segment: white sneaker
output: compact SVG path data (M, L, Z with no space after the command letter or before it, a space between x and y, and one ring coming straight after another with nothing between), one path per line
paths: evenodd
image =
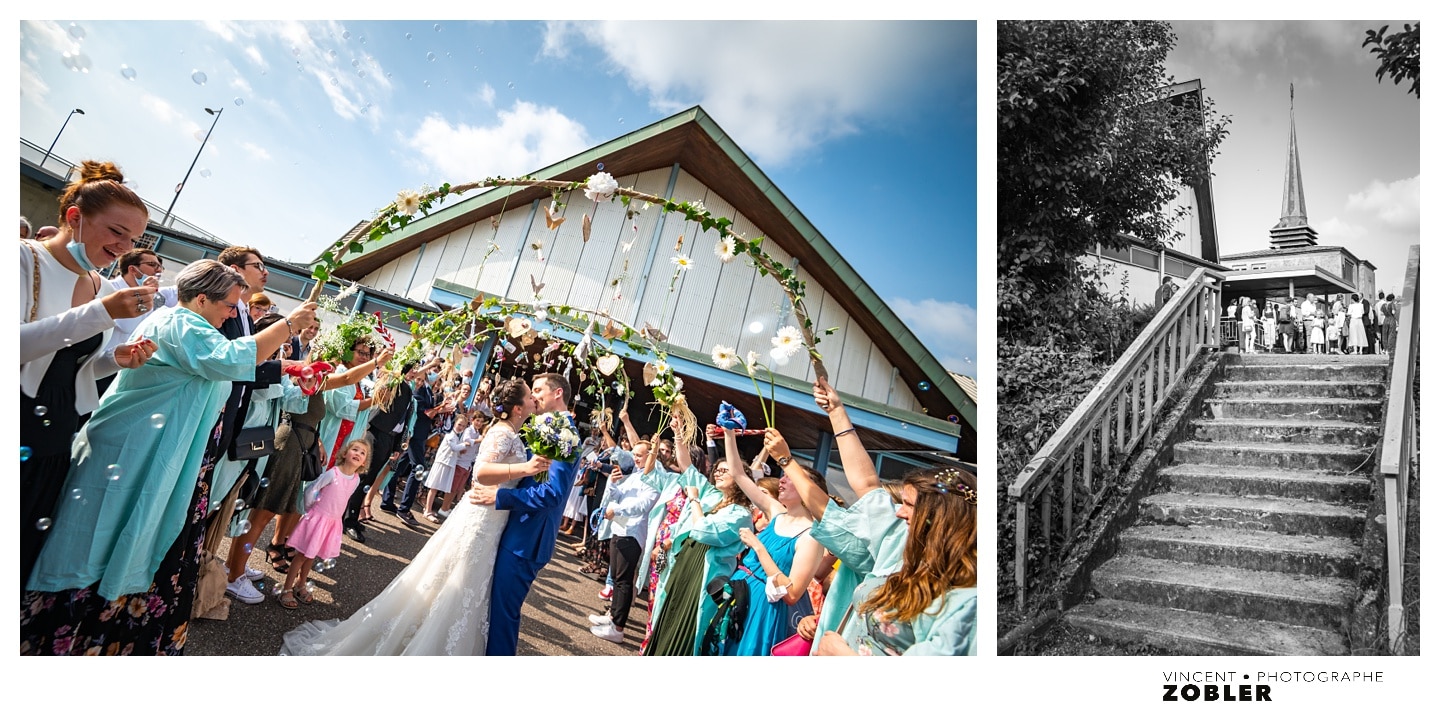
M608 623L604 625L597 625L590 628L590 632L594 635L602 639L615 643L622 643L624 639L623 631L615 629L612 624Z
M612 621L611 616L607 613L602 614L590 614L588 617L593 626L602 626L611 625Z
M247 566L245 570L245 577L252 582L257 582L262 580L265 578L265 574L261 571L251 568Z
M441 520L447 519L450 515L452 510L441 508L437 513Z
M607 601L611 601L613 590L612 586L607 585L600 591L598 596L600 600Z
M257 590L249 579L243 577L227 584L226 591L236 599L247 604L256 604L264 601L264 595Z

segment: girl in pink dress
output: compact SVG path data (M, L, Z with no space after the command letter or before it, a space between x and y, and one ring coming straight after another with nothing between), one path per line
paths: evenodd
M315 499L289 538L288 545L298 552L289 569L284 591L277 597L280 606L295 610L300 602L309 603L314 599L305 586L314 560L334 558L340 554L344 526L342 519L348 500L358 485L360 473L367 468L371 454L371 448L367 438L350 442L333 467L324 472L311 486L315 493Z

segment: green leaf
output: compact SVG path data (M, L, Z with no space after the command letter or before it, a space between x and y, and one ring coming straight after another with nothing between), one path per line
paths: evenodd
M840 329L837 325L836 327L832 327L825 330L824 333L826 335L832 335Z
M352 241L348 247L349 252L356 254L364 254L364 244L358 241Z
M334 252L331 250L326 250L321 256L321 260L328 263L334 263L335 261Z

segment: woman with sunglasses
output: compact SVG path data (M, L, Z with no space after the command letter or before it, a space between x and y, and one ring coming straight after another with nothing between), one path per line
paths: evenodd
M177 277L179 306L149 320L137 331L157 346L149 365L123 371L73 445L74 465L62 488L66 494L21 600L21 654L179 654L185 643L203 544L208 488L197 478L210 434L233 381L253 378L256 365L270 356L288 336L287 328L306 325L314 318L314 305L306 303L290 314L287 326L274 326L252 337L229 341L217 330L223 321L235 315L245 282L238 274L213 260L201 260L186 267Z

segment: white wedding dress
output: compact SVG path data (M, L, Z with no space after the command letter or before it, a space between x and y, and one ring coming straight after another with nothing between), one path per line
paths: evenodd
M412 561L381 593L345 621L310 621L285 634L281 655L483 655L486 647L492 577L499 541L510 512L469 503L468 497L461 497L453 512ZM477 463L522 463L528 458L522 440L505 425L495 425L481 440ZM514 487L519 478L500 485Z

